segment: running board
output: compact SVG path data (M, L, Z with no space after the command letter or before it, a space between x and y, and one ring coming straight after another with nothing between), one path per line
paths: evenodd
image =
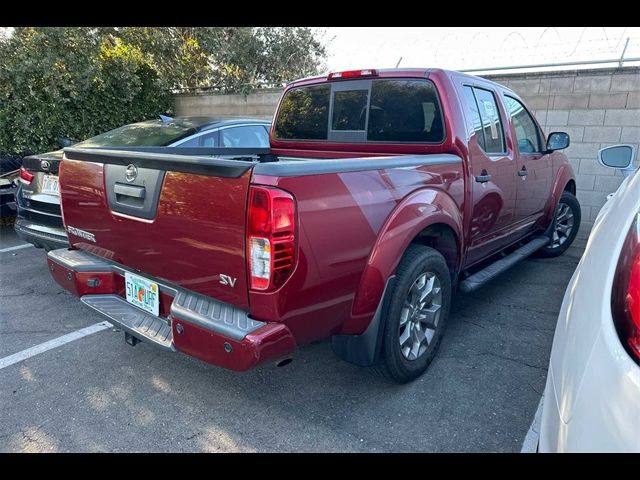
M165 350L175 351L172 341L172 332L171 327L166 320L147 313L136 307L131 305L118 295L85 295L79 298L86 305L104 316L111 322L122 328L126 332L141 340L147 341Z
M459 287L462 292L469 293L479 288L519 262L525 259L548 244L550 240L549 237L541 236L533 239L523 246L519 248L510 254L500 259L481 270L468 277L459 283Z

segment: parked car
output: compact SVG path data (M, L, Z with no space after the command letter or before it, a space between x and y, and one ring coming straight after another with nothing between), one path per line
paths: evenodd
M20 158L8 155L0 155L0 218L3 222L7 219L11 219L15 217L16 213L16 208L15 194L17 187L20 164Z
M553 343L545 393L540 431L539 452L585 452L589 451L640 452L640 172L629 175L612 198L604 205L595 222L584 254L567 288L560 312ZM600 162L607 167L624 169L633 164L634 148L630 145L608 147L600 151Z
M581 220L574 174L562 150L570 144L568 134L556 131L547 137L523 102L512 90L481 78L438 69L353 70L292 82L284 90L270 135L270 148L242 152L243 158L179 157L168 150L151 152L66 148L60 182L65 223L72 249L51 250L47 257L54 279L89 306L123 328L129 344L142 340L236 371L268 361L288 362L296 346L329 336L339 357L359 365L376 365L393 380L406 383L423 373L435 355L447 322L454 288L472 291L530 254L552 257L562 254L573 241Z
M203 147L261 147L268 146L268 130L270 125L268 121L253 119L223 119L207 117L162 117L161 119L131 124L112 130L76 144L77 148L149 146L162 146L186 148ZM58 191L58 168L63 154L62 150L25 157L20 174L20 186L16 195L18 209L15 230L22 239L36 246L49 250L68 246L67 234L64 229L60 209Z
M0 218L15 217L17 206L16 208L15 194L17 190L17 181L19 177L19 170L14 170L14 171L2 174L0 174Z

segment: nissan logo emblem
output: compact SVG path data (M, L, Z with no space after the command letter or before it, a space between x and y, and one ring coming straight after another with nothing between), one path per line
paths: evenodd
M125 177L128 183L129 182L133 182L137 177L138 171L136 166L132 164L129 164L126 168L125 173Z
M42 160L40 163L40 166L43 171L49 171L50 167L50 162L46 160Z

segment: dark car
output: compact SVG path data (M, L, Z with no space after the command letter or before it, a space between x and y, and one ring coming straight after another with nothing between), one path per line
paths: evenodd
M16 213L16 208L15 193L17 189L19 170L21 163L20 157L5 155L0 155L0 222L6 219L15 217Z
M129 124L96 136L74 145L79 148L152 146L185 147L230 147L234 148L257 147L269 147L269 121L254 119L222 119L207 117L162 117L161 119ZM16 194L17 212L15 230L21 238L37 247L49 250L68 246L68 241L61 217L58 186L58 169L64 150L59 150L42 154L25 157L20 172L20 185Z

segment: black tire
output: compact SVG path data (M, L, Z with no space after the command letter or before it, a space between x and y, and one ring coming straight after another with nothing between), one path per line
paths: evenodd
M539 258L552 258L563 254L571 245L575 239L581 223L581 210L580 205L576 197L568 191L564 191L556 208L554 218L552 223L545 234L551 238L551 242L545 247L537 251L535 256ZM563 237L559 240L554 234L558 225L559 216L563 213L564 206L566 206L572 215L572 220L571 229L567 236Z
M396 272L395 284L383 311L386 311L380 358L376 370L397 383L406 383L417 378L426 370L436 353L442 337L449 314L452 290L450 272L443 256L437 251L429 247L417 245L411 245L404 254ZM424 273L428 283L434 277L432 292L436 291L439 283L439 291L428 296L432 301L421 310L413 310L417 316L428 309L436 309L436 298L440 303L439 314L434 319L435 329L427 328L425 323L405 319L405 324L401 327L401 314L405 308L411 311L405 302L411 295L410 289L422 279ZM401 334L405 334L410 325L416 326L414 330L409 330L407 342L415 342L413 335L418 335L417 330L424 327L427 333L432 335L426 345L418 344L416 358L409 359L407 355L411 356L414 348L401 347ZM423 332L422 339L429 339ZM429 289L427 284L424 291ZM409 354L405 352L409 348Z

